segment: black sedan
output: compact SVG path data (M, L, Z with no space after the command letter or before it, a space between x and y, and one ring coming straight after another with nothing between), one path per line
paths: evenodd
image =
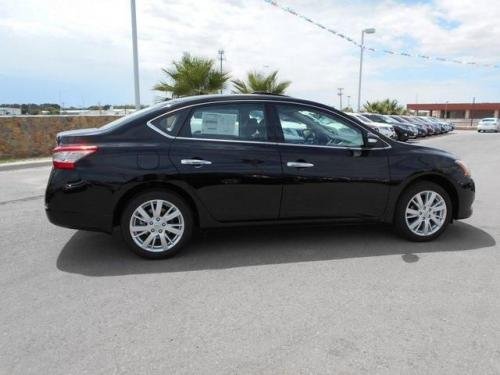
M353 118L326 105L289 97L260 94L256 95L219 95L191 97L167 101L115 121L97 129L78 130L59 133L53 155L53 166L46 191L46 212L51 223L65 227L110 232L120 225L124 239L136 254L151 258L161 258L173 255L186 244L195 229L264 224L311 222L391 222L399 234L413 241L426 241L438 237L452 220L467 218L472 214L475 187L465 164L446 151L397 142L376 133Z

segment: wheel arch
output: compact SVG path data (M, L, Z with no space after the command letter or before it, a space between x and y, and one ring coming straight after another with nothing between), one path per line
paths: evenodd
M119 225L121 216L128 202L134 197L145 192L153 190L165 190L170 191L180 196L188 205L192 211L195 225L199 227L201 223L200 220L200 208L193 197L184 189L173 183L157 181L152 181L148 182L145 182L130 188L118 199L113 212L113 226Z
M451 181L446 177L440 174L434 173L425 174L416 176L406 181L402 187L398 192L397 196L392 205L391 215L391 220L394 221L394 216L396 213L396 208L399 201L404 192L409 188L415 184L424 181L432 182L438 185L444 189L448 194L450 198L452 206L452 219L455 219L459 211L459 201L458 194L457 190Z

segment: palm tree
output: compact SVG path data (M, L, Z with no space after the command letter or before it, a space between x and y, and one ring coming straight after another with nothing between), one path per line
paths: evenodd
M157 84L153 88L154 90L166 93L171 93L171 98L186 96L216 93L223 89L230 77L229 73L217 70L215 66L214 60L191 56L192 55L185 53L180 61L172 61L173 67L161 70L167 75L168 81L163 81Z
M401 104L400 106L397 100L386 99L382 101L368 102L364 105L364 111L369 112L383 114L392 114L397 115L406 114L406 109Z
M259 72L253 71L255 72L248 72L247 75L246 82L241 80L232 80L235 90L233 90L233 93L242 93L263 92L275 94L284 94L286 90L292 82L290 81L284 81L278 82L277 77L278 71L275 71L268 75Z

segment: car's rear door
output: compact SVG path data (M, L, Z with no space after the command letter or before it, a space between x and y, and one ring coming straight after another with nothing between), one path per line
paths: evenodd
M225 222L278 219L282 186L282 176L280 156L275 144L269 142L270 136L267 124L267 108L264 102L235 101L224 103L215 103L197 106L191 109L181 130L170 148L170 158L180 173L180 177L194 189L199 198L216 221Z
M335 114L318 108L299 104L276 104L274 118L278 124L278 132L281 139L279 146L284 174L284 185L280 218L285 219L310 218L378 218L384 213L389 190L389 175L387 151L384 147L365 147L366 130ZM389 145L381 141L381 146Z

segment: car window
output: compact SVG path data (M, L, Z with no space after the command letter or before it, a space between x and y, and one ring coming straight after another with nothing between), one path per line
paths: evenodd
M329 146L360 147L364 144L362 131L343 120L327 113L306 107L291 105L276 105L277 110L285 143L316 145Z
M222 104L205 106L193 110L188 120L184 136L198 138L236 140L261 141L267 141L267 133L264 104Z
M176 112L176 113L169 115L161 117L150 122L153 125L160 130L170 135L173 135L179 121L181 113L180 112Z

